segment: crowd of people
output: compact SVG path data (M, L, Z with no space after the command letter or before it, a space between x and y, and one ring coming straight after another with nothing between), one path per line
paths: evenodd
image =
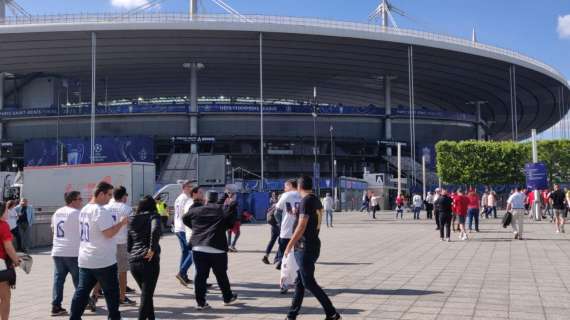
M162 200L146 196L137 202L135 211L129 204L127 189L103 181L97 184L90 195L83 195L78 191L67 192L64 196L65 204L52 215L53 244L51 253L54 271L51 310L51 316L68 316L72 320L81 319L86 309L96 311L98 297L104 297L109 319L121 319L120 306L137 304L126 295L135 291L127 286L127 272L131 273L140 290L138 306L138 319L155 319L154 296L159 277L161 248L159 243L165 226L165 205ZM193 285L197 311L211 309L207 301L209 271L215 276L225 306L238 302L238 295L232 291L228 273L228 252L237 252L235 245L240 233L240 227L235 185L227 185L221 196L214 190L207 191L186 180L182 185L182 192L175 202L173 231L180 244L181 258L176 279L185 287ZM328 320L342 319L329 298L315 280L315 264L320 254L321 243L319 239L320 224L325 214L328 227L332 227L334 203L329 193L322 201L312 192L312 178L304 176L285 182L283 195L271 197L272 206L268 213L268 222L271 228L271 237L262 261L270 265L268 257L276 241L280 246L273 261L277 269L281 269L281 262L290 254L294 255L299 267L292 300L287 319L297 319L307 289L321 304ZM33 222L33 210L24 198L17 206L14 202L1 203L0 236L3 244L0 248L0 257L10 269L21 264L16 250L25 251L28 247L25 222L30 226ZM0 320L8 319L10 308L10 282L0 282ZM69 312L63 307L65 280L70 275L75 289ZM187 273L194 264L194 275L192 281ZM280 292L285 295L290 288L282 286ZM17 234L20 240L16 241L17 249L12 243ZM88 204L83 203L84 198L89 198Z

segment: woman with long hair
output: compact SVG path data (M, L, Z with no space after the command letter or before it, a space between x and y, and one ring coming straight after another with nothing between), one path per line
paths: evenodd
M6 203L0 202L0 212L3 212L2 219L0 219L0 270L12 269L20 265L20 260L13 245L13 236L10 230L10 228L7 222L8 217L7 214L10 211L5 209L7 208ZM9 320L11 293L11 285L10 281L0 281L0 320ZM15 282L15 274L13 279Z
M146 196L139 201L136 212L133 216L129 217L127 247L129 254L129 261L132 275L139 286L141 293L141 300L139 306L139 320L155 320L154 310L153 297L160 271L160 250L159 241L161 234L161 220L156 208L156 201L150 196Z

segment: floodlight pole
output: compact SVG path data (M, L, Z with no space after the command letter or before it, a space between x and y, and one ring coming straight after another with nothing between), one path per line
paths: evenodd
M189 7L190 19L193 20L198 13L198 0L190 0Z
M92 31L91 36L91 82L91 132L90 159L91 164L95 164L95 125L96 103L96 33Z
M261 165L260 172L260 191L264 191L264 128L263 109L264 105L263 100L264 102L263 89L263 33L259 33L259 66L260 88L260 167Z

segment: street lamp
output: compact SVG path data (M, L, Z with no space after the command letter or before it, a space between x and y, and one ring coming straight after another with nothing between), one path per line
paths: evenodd
M316 85L313 89L313 110L312 114L313 120L313 135L314 141L313 152L314 156L313 169L313 178L315 191L317 196L320 196L320 188L319 182L318 175L320 175L318 166L317 149L317 128L316 124L318 115L317 89Z

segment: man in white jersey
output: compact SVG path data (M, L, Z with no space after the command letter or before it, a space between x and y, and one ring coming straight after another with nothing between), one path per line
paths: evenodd
M281 261L283 257L283 254L292 236L297 218L298 211L301 200L299 193L297 191L297 180L292 179L285 182L284 189L285 193L281 195L276 205L276 211L275 215L281 225L279 241L277 269L281 269ZM281 291L282 295L287 292L287 288L282 286Z
M76 191L72 191L65 194L64 198L66 206L60 208L52 215L51 226L53 233L52 257L54 262L54 280L52 294L52 305L51 316L63 316L68 314L67 310L62 307L63 293L65 281L68 273L71 274L72 280L75 288L77 288L79 279L78 256L80 242L79 227L79 210L82 206L82 200L80 192Z
M127 243L127 229L125 226L115 237L117 244L117 266L119 277L119 289L120 305L135 305L136 302L126 297L127 279L127 273L129 270ZM132 213L132 208L128 205L126 203L128 199L128 194L126 188L123 186L119 186L113 190L113 200L104 207L113 215L113 220L117 223L123 218L128 218Z
M181 252L181 257L179 271L176 277L183 286L187 286L192 282L188 277L188 270L192 264L192 255L186 235L186 229L184 224L182 221L182 217L190 207L192 203L191 193L192 185L190 181L185 181L182 185L182 192L175 201L174 208L175 212L174 221L174 231L179 241Z
M124 217L116 224L111 214L104 207L113 196L113 186L106 182L100 182L95 187L91 201L81 211L79 215L79 221L80 243L78 259L79 271L79 283L72 300L70 320L81 320L89 299L89 294L98 281L104 292L108 313L108 319L115 320L121 319L119 308L119 291L116 252L117 248L115 237L127 224L128 220Z

